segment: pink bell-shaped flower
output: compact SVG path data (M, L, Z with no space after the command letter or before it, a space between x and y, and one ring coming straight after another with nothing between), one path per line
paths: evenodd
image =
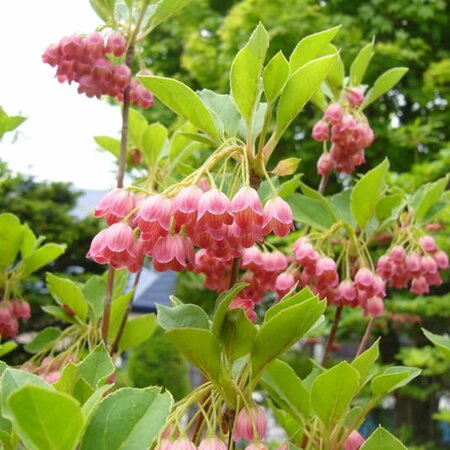
M124 36L119 32L114 32L109 36L107 40L106 51L107 53L111 53L118 57L124 54L126 47L126 40Z
M257 225L261 226L263 219L263 208L258 194L256 190L250 187L244 186L237 192L231 201L231 209L234 214L236 224L243 229Z
M121 221L132 211L135 206L135 199L133 193L121 188L117 188L105 195L100 201L94 211L94 216L97 218L104 217L107 224L110 225Z
M288 293L295 285L296 284L296 280L293 274L289 272L281 272L277 277L275 284L275 289L279 295L281 297L282 297Z
M201 189L195 186L188 186L190 187L183 188L177 195L174 200L174 217L175 223L179 226L187 224L194 224L197 218L197 212L200 199L203 193Z
M359 450L364 443L366 441L358 431L355 430L351 432L351 433L344 443L344 450Z
M266 420L266 416L263 410L259 406L254 406L249 409L244 408L240 410L236 418L233 433L234 440L245 439L249 441L264 439L266 432L267 425Z
M211 436L213 437L208 437L202 440L198 446L198 450L227 450L227 447L225 443L217 437L215 436Z
M328 124L323 120L319 120L314 126L312 132L312 137L316 142L328 141L329 137L329 131Z
M135 220L142 233L142 240L156 240L159 236L163 236L167 235L170 228L173 206L173 202L161 194L148 197L141 203L137 214Z
M419 242L421 249L425 252L429 253L433 253L437 251L437 246L435 241L433 237L428 235L425 235L420 238Z
M364 101L364 95L362 91L360 89L356 88L351 88L346 91L345 95L350 104L351 107L354 108L361 105Z
M334 125L338 124L342 119L344 115L344 111L342 107L338 104L336 103L332 103L334 104L329 105L326 110L324 115L324 119Z
M157 241L153 249L153 260L152 260L155 270L160 271L172 270L178 272L185 270L194 260L194 250L192 241L188 238L184 238L179 235L168 235L166 236L161 236Z
M218 189L215 188L203 193L199 201L197 222L198 226L206 228L218 229L223 225L230 225L234 222L234 217L231 210L231 203L225 194L221 192Z
M276 196L267 201L264 207L264 213L262 231L264 235L274 232L277 236L282 237L286 236L292 230L294 230L293 217L292 211L288 203L278 196Z

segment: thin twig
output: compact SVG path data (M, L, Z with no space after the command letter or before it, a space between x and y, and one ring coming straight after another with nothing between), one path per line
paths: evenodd
M338 305L336 309L334 318L331 330L329 335L327 341L324 354L322 358L321 365L324 366L332 349L335 339L339 323L341 318L343 307L342 305Z
M241 256L233 259L233 264L232 262L230 281L229 285L229 289L233 288L233 286L237 283L239 274L241 260Z
M366 328L365 332L361 341L357 352L355 356L356 357L363 353L367 346L373 328L376 321L376 317L372 316L369 321Z
M318 189L318 192L322 194L324 193L329 180L329 174L325 174L327 175L322 175Z

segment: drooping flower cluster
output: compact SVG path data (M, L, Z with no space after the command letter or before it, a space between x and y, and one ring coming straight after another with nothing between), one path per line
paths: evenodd
M126 87L130 85L130 99L133 104L147 109L154 104L153 95L136 79L132 79L132 75L128 66L122 63L114 64L108 56L115 57L123 56L126 50L126 39L120 32L115 32L108 36L106 42L100 33L95 32L85 36L75 35L64 37L59 43L50 45L45 51L42 57L43 61L53 67L57 67L56 77L61 83L66 82L70 83L74 82L78 83L78 92L89 97L99 97L104 94L115 98L119 101L123 101L123 92Z
M326 298L330 304L349 306L353 308L359 306L363 308L366 315L379 316L384 312L385 282L381 277L365 267L361 267L353 274L355 278L340 279L336 262L331 258L320 255L305 236L297 240L293 247L295 259L302 269L298 279L300 287L308 287L321 298Z
M23 370L37 375L45 381L50 384L56 383L60 378L62 374L63 367L61 362L56 359L52 357L45 357L38 366L32 363L28 363L23 366ZM65 362L69 362L75 359L72 357Z
M425 234L419 241L420 251L407 252L403 247L398 245L393 247L388 254L380 257L377 264L377 271L381 276L385 280L393 287L398 289L407 288L413 293L418 295L429 293L430 286L440 285L443 282L438 270L444 270L449 268L449 259L445 252L439 250L433 237Z
M0 305L0 334L1 338L14 338L18 334L19 328L19 319L25 320L29 319L31 315L29 303L22 300L12 300L10 301L3 301Z
M313 139L319 142L330 142L331 146L330 151L322 154L317 163L317 170L320 175L328 175L332 169L339 173L353 173L357 167L365 162L365 154L364 150L372 144L374 139L374 135L373 131L365 119L358 115L352 113L351 109L347 113L339 103L332 103L326 110L322 119L316 123L312 131L312 135ZM357 89L351 89L346 94L346 98L351 108L354 108L360 105L364 100L362 92Z
M263 242L264 236L272 232L279 236L286 236L293 228L292 211L287 203L279 197L272 197L263 207L257 192L249 187L243 187L230 199L222 192L215 188L203 191L195 185L180 189L176 196L169 198L162 194L151 195L144 199L136 199L133 194L122 189L117 189L106 195L100 202L94 213L95 217L104 217L110 227L102 231L93 239L88 255L98 263L109 263L115 268L127 267L132 272L138 271L141 266L144 255L152 258L153 265L157 271L172 270L176 271L193 270L195 264L200 272L202 264L208 266L208 258L220 258L224 261L216 263L225 267L232 259L240 256L245 249L251 247L257 242ZM216 285L216 289L223 291L220 279L210 281L211 286ZM202 249L194 258L194 247Z

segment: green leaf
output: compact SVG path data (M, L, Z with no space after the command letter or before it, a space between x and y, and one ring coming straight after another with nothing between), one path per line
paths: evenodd
M407 450L407 448L394 436L382 427L380 427L376 430L375 430L362 446L360 450Z
M396 67L398 68L393 68L387 71L377 78L372 88L368 92L365 99L364 103L361 105L361 109L364 109L395 86L403 77L409 69L404 67Z
M83 420L81 408L76 400L61 392L51 391L35 386L25 386L13 393L8 402L14 417L13 422L20 437L28 449L49 450L74 450L77 444L82 430Z
M5 133L12 131L22 124L27 118L20 116L10 116L4 112L3 108L0 106L0 141Z
M156 28L159 24L166 20L171 16L178 12L193 0L162 0L157 3L157 7L147 23L147 29L152 30Z
M351 226L354 227L356 226L356 222L352 214L351 209L351 204L350 200L352 191L350 188L346 190L341 192L330 197L329 198L330 205L334 211L334 215L339 219L344 221Z
M422 330L425 335L438 349L442 351L444 355L447 360L450 360L450 338L432 333L426 329L422 328Z
M221 364L220 355L220 349L218 341L211 331L202 329L185 328L181 329L172 329L167 331L167 335L177 347L183 355L201 371L205 375L210 379L214 381L219 381L219 377Z
M158 122L150 125L146 128L143 134L142 141L142 150L148 167L152 168L156 163L158 161L165 144L167 140L168 134L168 130L163 125Z
M62 306L67 305L75 314L78 318L84 322L86 321L88 312L88 302L79 286L69 279L56 276L48 272L47 277L47 282L50 293L59 305Z
M230 71L230 80L231 94L235 104L242 116L249 129L251 125L253 117L261 95L261 78L262 70L269 44L269 40L267 32L261 22L254 31L247 43L237 54L232 64Z
M19 218L13 214L9 213L4 213L0 215L0 267L7 267L14 263L19 252L21 245L23 233L23 229Z
M274 401L294 418L300 421L307 420L311 413L311 401L310 394L301 380L290 366L286 362L279 360L275 360L267 368L262 377L261 382Z
M95 136L94 139L98 146L104 150L108 151L118 159L120 155L120 146L121 144L119 139L114 138L106 136Z
M283 298L280 302L276 303L269 308L266 312L264 319L265 323L267 321L280 312L284 309L301 303L312 298L316 296L311 292L309 288L305 287L299 292L286 298Z
M114 342L120 329L124 317L127 313L128 307L134 295L134 288L132 290L123 295L118 297L113 300L111 308L109 329L108 330L108 342Z
M83 293L85 297L89 303L91 307L89 311L89 316L92 321L96 322L102 317L103 313L104 300L106 293L106 282L101 276L95 275L90 277L83 287ZM110 328L111 326L111 317L110 319Z
M267 321L263 323L256 337L252 351L251 356L253 379L257 379L264 370L267 365L288 349L304 335L319 318L324 311L327 302L320 301L315 297L299 304L282 310Z
M163 426L172 404L172 398L168 392L161 393L160 388L154 387L144 389L126 388L120 389L104 398L97 407L91 417L82 440L80 450L146 450L151 447Z
M285 176L292 175L296 172L301 159L299 158L291 157L293 158L289 158L279 161L277 165L271 172L272 173L279 176Z
M357 86L361 85L369 64L374 54L374 42L371 42L362 48L352 63L350 69L350 86Z
M220 136L218 131L212 114L197 94L184 84L176 80L168 78L151 76L140 76L139 78L143 85L153 92L155 96L165 104L169 108L179 115L188 120L198 128L216 140L220 140Z
M268 63L263 72L263 84L267 102L273 102L280 94L289 76L289 64L282 51L279 51Z
M175 328L196 328L209 329L210 326L208 317L203 309L197 305L193 304L185 304L174 307L170 307L159 304L157 307L157 317L159 325L164 329L167 330Z
M334 367L325 371L316 378L312 386L311 393L312 406L320 419L329 430L346 415L352 401L358 391L360 383L360 378L358 372L346 362L342 362Z
M142 150L143 146L143 137L145 132L148 127L147 120L143 114L136 110L131 108L129 111L129 136L131 140L135 147Z
M327 75L330 70L337 59L337 53L316 59L307 63L301 67L290 76L286 84L280 97L277 109L277 115L275 137L277 142L286 129L311 98Z
M327 230L333 225L334 219L329 210L324 206L322 202L300 194L293 194L288 196L286 200L289 204L292 210L294 219L296 221L321 230Z
M0 357L2 357L15 350L18 346L18 344L14 341L8 341L0 345Z
M430 209L439 201L447 186L448 182L448 177L444 177L432 183L428 183L421 187L414 195L411 200L411 204L413 208L415 218L420 221L424 219Z
M1 415L9 419L13 419L13 415L8 404L8 400L11 394L18 389L26 385L35 385L46 389L53 390L53 387L52 387L39 377L28 372L16 369L8 368L4 372L1 381Z
M323 86L323 91L328 87L330 88L335 98L339 98L340 95L345 82L345 68L339 53L336 60L336 61L331 68L325 80L327 86ZM330 54L337 53L338 49L332 45L328 43L327 50L324 54Z
M42 306L41 309L48 314L62 321L74 324L76 322L73 317L68 314L67 313L64 309L58 306L50 305L46 306Z
M157 324L155 314L146 314L130 320L126 323L123 334L119 342L119 351L125 351L139 345L149 339L154 332Z
M416 377L420 375L421 371L420 369L409 367L400 366L396 367L387 368L384 373L374 377L371 383L371 390L374 395L380 397L385 395L407 384Z
M296 191L300 185L300 181L302 176L301 174L297 174L281 184L277 190L278 194L281 198L285 199Z
M62 244L48 243L39 248L33 252L32 252L30 256L23 260L20 265L20 273L22 277L26 277L38 270L44 267L55 260L64 253L66 249L66 245Z
M48 327L43 330L34 338L32 342L29 343L24 347L27 352L35 354L39 352L44 349L49 348L58 338L61 334L61 332L58 328L52 327Z
M226 315L218 338L222 344L230 362L232 362L251 352L257 333L257 328L248 318L244 310L239 308L237 309L229 310Z
M302 191L304 195L310 198L318 201L328 212L333 221L336 221L336 217L332 208L327 198L323 196L320 192L311 188L304 183L302 182L300 185Z
M217 337L220 334L226 315L229 310L229 306L232 301L238 294L241 291L249 284L245 283L236 283L231 289L220 294L217 299L213 318L212 331Z
M360 378L362 385L366 380L370 370L375 362L379 356L379 344L380 338L378 338L372 346L360 355L354 359L354 360L350 365L359 372Z
M387 195L379 200L376 205L376 217L379 222L382 223L397 219L401 211L404 207L404 195L400 193L395 194Z
M241 117L230 95L218 94L210 90L204 89L198 93L208 108L214 112L221 123L226 136L231 137L235 137L239 129ZM207 142L211 146L211 141Z
M307 63L321 55L321 53L326 46L328 44L332 41L342 27L338 26L308 36L302 39L297 45L293 51L290 58L289 65L291 73L293 73Z
M114 18L114 12L115 0L89 0L92 8L95 12L104 22L108 22L110 19Z
M105 382L111 374L112 375L115 371L115 366L104 344L102 342L79 364L79 374L94 390Z
M30 228L28 224L24 224L22 227L23 233L21 245L20 247L20 251L22 259L28 258L33 252L38 243L36 236Z
M352 191L350 200L352 213L359 226L364 229L375 213L377 203L381 196L385 186L386 175L389 168L389 162L386 158L383 162L376 167L365 174L357 183Z

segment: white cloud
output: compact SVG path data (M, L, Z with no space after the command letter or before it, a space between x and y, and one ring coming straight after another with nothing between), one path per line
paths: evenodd
M117 135L120 128L120 109L109 105L104 102L77 94L76 87L58 83L54 78L55 69L41 62L41 56L46 47L66 35L81 32L88 33L101 23L90 7L88 0L15 0L0 2L0 39L2 51L2 68L0 72L0 105L11 115L21 113L29 118L21 127L18 139L13 144L6 136L0 146L0 156L13 170L32 174L41 179L73 182L78 188L107 189L115 185L114 161L110 155L96 151L93 135Z

